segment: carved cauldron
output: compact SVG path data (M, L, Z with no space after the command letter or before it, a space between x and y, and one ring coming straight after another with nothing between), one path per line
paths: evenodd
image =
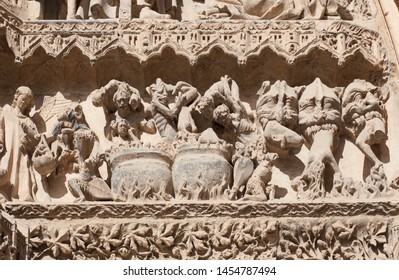
M143 199L163 200L165 196L172 197L174 193L172 181L171 166L172 162L171 157L168 153L156 148L128 148L119 148L110 152L108 159L110 163L112 175L111 176L111 187L113 192L117 195L121 195L130 198L126 200Z
M213 144L209 145L183 144L177 150L172 169L173 183L177 196L183 199L198 200L216 199L222 195L223 191L232 185L233 166L230 164L231 152L229 148L222 145L217 145Z

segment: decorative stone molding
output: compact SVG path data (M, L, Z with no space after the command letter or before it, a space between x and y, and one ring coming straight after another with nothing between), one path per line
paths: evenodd
M29 221L28 229L21 225L21 229L14 228L18 255L33 259L45 259L49 258L64 259L235 259L389 259L397 254L397 230L392 219L368 219L365 215L346 218L329 218L309 219L305 221L301 218L281 219L261 217L252 217L248 219L231 218L225 221L211 217L205 221L194 217L183 220L171 220L147 218L145 222L141 220L121 220L116 223L98 222L93 224L86 219L67 225L54 222L50 225L42 225L34 219ZM27 230L25 239L22 230Z
M112 49L119 48L143 62L147 61L152 57L160 55L164 49L168 47L189 60L191 64L195 64L199 57L208 55L212 49L219 48L237 58L239 63L245 63L248 57L259 55L264 49L269 48L278 55L284 57L290 64L309 53L314 49L326 50L342 64L358 51L372 64L381 67L384 63L384 45L378 32L354 24L350 22L310 21L284 22L228 21L179 22L175 21L151 22L140 20L126 22L121 20L99 21L60 21L22 22L6 10L0 6L0 10L7 20L7 40L16 57L16 61L20 62L33 55L37 48L42 47L48 55L55 57L61 57L66 55L75 47L81 50L93 63Z
M297 218L312 217L316 218L325 217L344 216L348 217L361 215L372 216L396 216L399 212L399 203L387 201L353 202L349 200L347 201L338 203L334 202L284 203L249 203L245 202L233 203L229 202L213 203L200 203L196 202L184 203L157 202L153 203L105 203L63 204L31 204L27 205L15 203L10 203L5 206L5 212L10 215L18 219L24 218L29 219L41 218L43 219L52 220L60 218L67 219L116 218L143 218L147 217L180 219L178 218L214 217L218 215L233 218L241 218L246 219L251 218L273 217L277 218L282 217L290 217Z

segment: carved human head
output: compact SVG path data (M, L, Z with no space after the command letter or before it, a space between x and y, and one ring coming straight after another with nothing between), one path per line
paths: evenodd
M256 105L257 121L264 128L267 121L274 120L283 125L291 129L296 129L298 118L298 104L297 93L295 88L288 86L285 81L276 81L271 87L269 82L264 82L257 94L260 95Z
M342 99L342 106L345 107L352 103L356 103L359 107L360 106L364 108L370 105L374 105L374 108L370 108L370 110L374 109L375 110L379 110L379 108L383 104L379 102L381 95L379 88L370 83L363 80L356 79L350 84L345 88L344 93Z
M122 138L124 138L128 136L128 132L129 124L127 120L123 119L122 119L117 122L117 131L118 135Z
M313 83L307 86L299 100L299 112L298 116L299 120L299 127L307 141L311 144L314 134L321 130L331 130L338 132L340 127L341 113L341 109L340 100L337 95L335 90L324 85L318 77Z
M34 98L32 91L29 87L23 86L22 86L18 88L17 89L15 93L13 103L12 102L12 107L17 108L23 114L28 114L30 111L34 106L35 105Z
M342 118L345 123L346 132L348 132L351 137L357 138L362 131L368 134L367 138L367 143L370 144L382 143L387 139L386 130L386 114L384 102L388 96L384 96L379 88L366 81L357 79L355 80L345 88L342 99L343 107Z
M229 109L226 105L222 104L223 105L219 105L213 112L213 117L215 121L216 122L224 126L229 126L232 124L232 120L233 120Z
M201 96L195 108L200 114L205 116L206 117L211 117L213 116L214 104L212 97L206 96Z
M139 108L141 103L141 98L137 95L139 94L132 94L129 101L130 108L134 111L138 109Z
M118 89L115 93L113 99L114 103L115 103L118 110L121 109L128 109L129 107L129 103L131 96L130 92L126 90L126 89L122 87L118 87Z
M69 121L79 123L81 123L85 121L85 117L81 105L77 104L73 104L68 111L68 112L67 116Z

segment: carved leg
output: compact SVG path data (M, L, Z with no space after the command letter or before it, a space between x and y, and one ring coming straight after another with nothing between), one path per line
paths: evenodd
M85 188L84 184L87 183L82 180L78 179L72 179L68 181L68 187L72 194L77 198L76 201L77 202L81 202L86 200L85 197L85 196L82 190Z
M321 162L325 164L329 164L333 169L335 173L340 172L338 165L333 155L334 138L336 137L336 132L332 130L321 130L314 135L313 143L310 150L310 154L308 164L315 162Z
M382 163L377 157L372 150L370 145L366 143L369 137L369 133L365 129L359 134L356 140L356 144L359 149L364 153L366 157L370 159L375 165L381 165Z

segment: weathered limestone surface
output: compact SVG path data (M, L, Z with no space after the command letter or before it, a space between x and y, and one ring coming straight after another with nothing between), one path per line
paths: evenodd
M398 3L393 0L283 0L230 0L180 1L146 0L137 1L73 0L48 1L6 0L0 3L0 259L399 259L399 92L398 69L399 60Z

